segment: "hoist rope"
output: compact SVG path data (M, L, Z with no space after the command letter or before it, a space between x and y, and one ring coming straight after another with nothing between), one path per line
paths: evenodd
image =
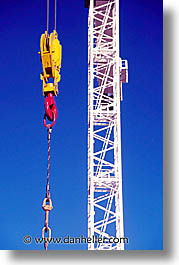
M56 30L56 13L57 11L56 0L55 1L55 32Z
M48 36L49 22L49 0L47 0L47 34ZM57 1L55 0L55 19L54 28L56 32L56 28L57 14Z
M46 192L46 198L50 199L49 183L49 175L50 161L50 138L52 130L50 127L48 130L48 156L47 171L47 177Z
M48 32L49 22L49 0L47 0L47 34L48 36Z
M51 230L48 223L49 223L49 219L48 221L49 215L49 211L51 211L53 207L52 204L51 197L50 199L49 182L49 177L50 159L50 138L52 130L51 128L48 128L48 155L47 172L47 178L46 191L46 195L44 200L43 203L42 207L45 212L45 224L42 230L42 237L44 240L44 247L47 252L48 244L48 238L50 241L51 237ZM49 236L47 237L45 237L45 233L49 233Z

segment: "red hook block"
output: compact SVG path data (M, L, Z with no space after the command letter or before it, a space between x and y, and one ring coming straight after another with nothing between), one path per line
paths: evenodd
M48 93L46 97L45 98L45 107L44 122L44 126L48 128L50 128L55 124L57 117L57 109L54 98L52 93ZM54 122L51 124L46 124L46 118L50 121Z

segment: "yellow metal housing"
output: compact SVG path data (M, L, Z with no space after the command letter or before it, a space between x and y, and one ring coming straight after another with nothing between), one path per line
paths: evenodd
M43 80L43 95L45 96L46 92L52 92L52 90L57 97L58 91L58 83L60 80L60 73L61 64L62 48L58 39L58 36L56 31L54 30L50 35L50 37L47 33L47 31L44 32L46 33L41 35L40 46L40 51L43 70L43 71L41 75L41 80ZM53 79L53 83L48 83L49 79Z

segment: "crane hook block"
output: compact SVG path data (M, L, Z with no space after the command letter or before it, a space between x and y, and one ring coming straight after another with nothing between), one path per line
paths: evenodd
M58 83L60 80L61 59L62 55L62 47L59 42L57 32L54 30L50 35L50 37L47 33L47 31L44 32L46 33L41 35L40 46L40 53L43 70L43 71L41 75L41 79L43 82L43 93L44 97L50 92L57 96L58 92ZM50 85L49 83L50 80Z

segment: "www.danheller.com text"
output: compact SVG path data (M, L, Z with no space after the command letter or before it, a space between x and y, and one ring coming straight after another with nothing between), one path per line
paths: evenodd
M87 244L94 243L92 244L103 243L112 243L116 244L121 243L126 243L128 244L129 239L126 237L116 238L118 237L112 237L108 238L104 236L105 237L99 237L96 235L91 236L93 237L86 237L82 235L79 237L72 237L69 235L68 235L64 237L46 237L42 238L38 237L34 237L34 242L38 244L40 244L44 242L45 241L49 243L60 244ZM24 235L24 243L29 244L31 243L33 239L30 235L26 235L25 237Z

